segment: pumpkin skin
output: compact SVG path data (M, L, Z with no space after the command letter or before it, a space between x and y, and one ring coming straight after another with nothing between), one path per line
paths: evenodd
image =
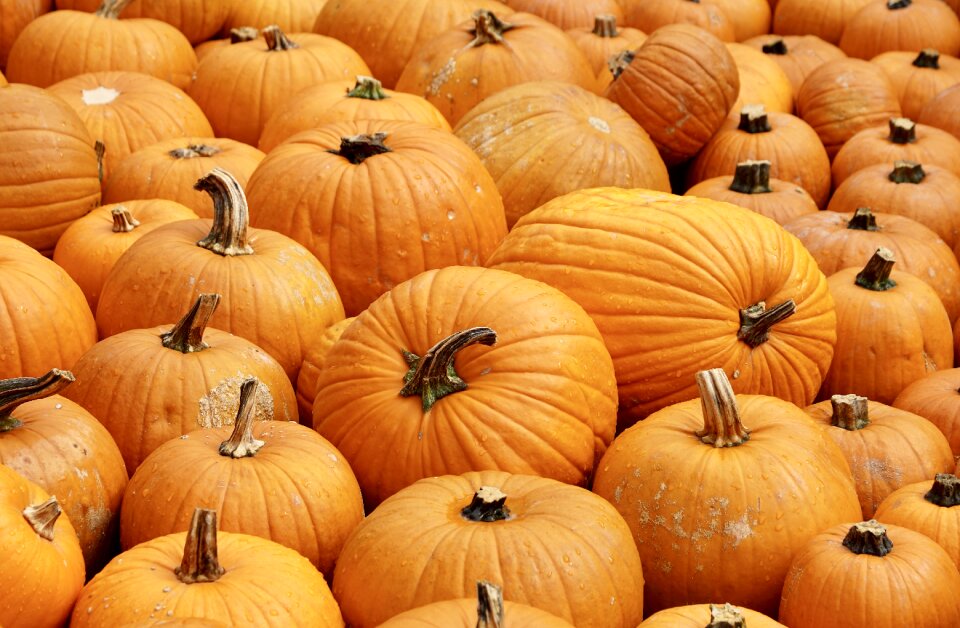
M910 51L915 53L924 48L932 48L944 54L956 56L960 51L960 19L945 3L934 0L871 0L853 15L846 24L838 45L848 56L863 59L871 59L886 51Z
M922 416L935 424L948 439L955 457L960 456L960 382L960 368L949 368L930 373L908 385L897 396L893 402L894 407Z
M924 106L918 118L919 123L929 125L946 131L960 140L960 118L955 115L957 108L960 104L960 84L947 89L940 93Z
M937 474L951 471L955 466L953 455L945 437L934 424L918 415L854 395L839 395L834 397L841 406L838 410L831 409L834 401L828 400L809 406L805 410L843 452L853 475L864 520L871 518L882 501L894 491L907 484L927 479Z
M248 187L251 225L281 233L304 245L329 272L342 298L346 315L356 316L385 291L425 270L457 264L483 265L507 232L502 202L494 182L479 159L464 143L451 134L413 122L362 120L336 123L299 134L273 150L252 175ZM378 142L389 151L375 146Z
M668 166L680 163L696 154L721 126L739 91L739 78L736 62L722 42L703 30L691 25L674 24L662 27L648 37L642 46L634 52L630 62L604 92L604 96L624 108L650 135Z
M859 516L859 506L854 486L842 454L800 409L781 399L759 395L734 395L719 368L696 376L713 382L719 392L704 391L702 399L692 399L665 408L619 434L599 464L592 490L613 504L629 524L645 568L644 607L648 613L705 599L721 599L774 616L791 555L811 537L828 526ZM749 432L749 440L743 439L744 426ZM714 437L719 445L702 441ZM743 486L741 478L749 478L749 486Z
M929 49L923 49L919 54L914 52L891 51L882 53L872 58L871 62L881 67L893 84L899 99L903 115L912 119L916 119L926 104L942 91L960 82L960 59Z
M29 247L16 240L0 235L0 306L7 314L0 325L0 379L29 376L46 372L54 368L71 368L80 356L98 341L95 323L82 291L64 270Z
M19 34L31 21L53 9L53 0L31 0L24 2L20 0L6 0L0 7L0 69L5 68L9 50Z
M50 497L41 487L23 477L7 466L0 464L0 526L5 532L0 543L5 558L4 567L0 572L0 584L7 593L0 599L0 621L7 626L33 626L44 628L64 625L83 586L85 573L83 556L76 534L67 516L61 515L55 519L50 540L42 537L26 519L23 510L30 506L38 506Z
M245 2L234 2L230 4L221 32L225 35L235 28L250 27L260 29L270 25L277 25L286 32L311 32L317 16L328 0L249 0Z
M173 26L160 21L142 18L119 20L116 16L128 0L105 0L96 14L61 9L39 17L27 26L11 47L5 71L8 81L45 87L79 74L102 71L130 71L146 73L169 82L181 89L188 89L197 65L197 59L190 42Z
M646 132L620 107L575 85L553 82L531 82L504 89L483 101L461 118L454 133L476 152L494 179L503 198L508 227L512 227L520 217L551 199L576 190L595 187L642 188L670 192L670 183L666 167Z
M26 85L5 85L0 88L0 205L0 235L14 237L48 255L52 252L58 238L73 220L82 216L100 203L100 183L94 142L80 118L66 103L42 90ZM24 153L32 157L28 160L23 159Z
M473 596L476 579L495 580L502 586L506 600L523 603L552 612L579 627L635 627L643 617L641 564L626 523L606 501L584 489L545 478L491 471L423 479L399 492L367 516L347 542L335 568L332 588L348 624L359 628L374 626L401 612L439 600ZM494 487L507 496L505 506L513 514L511 521L472 521L460 514L480 487ZM525 546L524 563L538 565L536 570L519 567L514 548ZM372 600L368 594L372 587L390 593ZM395 538L402 533L409 542L398 545ZM409 537L409 530L418 530L417 536Z
M786 74L776 62L761 52L744 44L728 43L727 47L734 59L738 68L740 87L738 98L731 110L738 111L746 104L762 104L767 111L774 111L792 113L794 106L794 93L792 85Z
M565 31L575 42L590 62L598 82L597 89L600 94L614 79L608 63L616 54L637 48L644 42L647 36L643 31L634 28L618 26L615 16L608 14L596 15L593 27L573 28Z
M773 14L772 32L781 35L791 35L795 36L814 35L831 44L838 44L846 24L861 8L872 0L828 0L811 4L808 0L778 0Z
M712 626L711 604L694 604L661 610L647 618L638 628L702 628L706 626ZM774 628L784 626L767 616L752 610L745 608L734 607L742 617L745 625L755 628Z
M805 79L814 69L828 61L846 56L839 48L814 35L771 35L759 35L746 40L742 43L760 50L780 66L790 82L795 97Z
M250 176L265 156L263 152L249 145L226 138L200 137L188 137L164 140L141 149L123 159L104 183L103 204L113 204L132 200L160 198L175 201L191 209L202 218L212 218L214 214L213 201L208 194L193 187L195 182L217 167L230 172L244 188Z
M476 599L462 599L438 601L400 613L380 624L378 628L476 628L478 616ZM569 628L573 626L569 622L543 610L523 604L508 601L503 603L503 626L522 628Z
M514 13L502 18L489 11L481 10L473 18L443 33L416 49L396 83L396 89L422 96L437 107L448 121L454 126L468 111L485 98L513 85L535 80L551 80L572 83L591 91L596 88L597 80L588 60L576 44L557 27L531 14Z
M621 6L625 0L575 0L571 1L541 0L504 0L513 11L534 14L566 31L575 28L588 28L594 24L595 17L599 15L612 15L616 20L624 21L624 12Z
M75 526L87 572L96 573L115 553L118 539L120 504L128 478L122 455L108 432L97 419L77 404L54 393L74 380L70 372L52 371L46 376L15 384L10 380L0 380L0 387L11 393L15 390L34 390L43 392L32 400L0 411L0 462L58 497L65 514Z
M711 0L711 2L721 8L733 25L735 40L741 42L753 37L769 33L772 15L772 5L766 0Z
M184 34L193 45L213 37L220 29L232 4L223 0L156 0L143 2L136 0L131 0L120 13L122 19L137 18L150 18L168 23ZM69 10L95 12L101 4L101 0L56 0L57 10Z
M319 377L313 409L314 428L344 454L356 474L367 504L373 506L423 477L491 469L549 477L571 484L587 485L595 463L612 440L616 426L616 383L612 363L597 329L581 307L552 287L503 271L466 267L453 267L423 273L393 289L359 315L330 350ZM405 352L424 357L435 344L459 332L479 327L493 329L493 348L467 347L455 355L455 372L469 387L444 396L429 383L404 385L411 366ZM537 356L534 362L518 362L514 356ZM492 338L478 341L488 345Z
M299 415L299 420L302 425L313 427L313 406L317 393L317 384L329 351L340 337L345 329L354 321L356 317L349 317L329 326L316 342L308 347L295 385Z
M62 98L73 107L85 124L91 136L102 142L106 148L103 163L104 180L123 158L139 149L169 138L212 135L213 131L202 111L182 90L163 80L137 72L97 72L79 75L59 82L49 87L47 91Z
M411 94L382 89L379 82L370 77L358 77L356 81L329 81L301 90L284 101L267 121L261 134L258 146L263 152L269 152L279 144L297 133L320 127L330 122L351 121L368 119L387 120L402 120L418 122L446 131L451 131L450 125L439 111L425 99Z
M576 192L554 199L521 219L490 258L487 265L549 283L580 303L597 324L614 361L619 389L621 421L627 424L668 405L695 396L693 376L703 363L718 364L733 376L736 391L775 395L802 405L811 403L829 364L836 333L832 299L816 263L799 242L772 221L743 208L704 199L674 196L650 191L604 188ZM763 301L770 312L782 311L789 298L795 301L798 311L770 329L768 340L750 348L751 334L745 330L740 341L741 311ZM721 265L710 262L715 257L726 260ZM778 254L760 256L759 250ZM748 268L748 277L737 274Z
M837 628L851 628L868 625L884 628L903 626L905 621L931 628L945 628L960 624L960 599L954 593L960 585L960 575L947 553L929 538L917 532L894 525L882 526L894 548L881 558L867 554L859 555L844 547L843 542L851 527L849 522L824 530L795 554L783 591L778 619L792 628L810 628L827 625ZM811 603L813 595L818 595L819 602Z
M875 518L882 523L900 526L916 531L936 541L950 556L960 569L960 509L956 509L956 476L948 474L938 475L932 482L928 479L903 486L886 497L877 509Z
M712 2L702 3L698 0L664 0L660 2L646 2L642 0L619 0L624 9L624 24L652 34L658 28L671 24L683 23L703 29L721 41L732 42L736 40L734 25L722 7Z

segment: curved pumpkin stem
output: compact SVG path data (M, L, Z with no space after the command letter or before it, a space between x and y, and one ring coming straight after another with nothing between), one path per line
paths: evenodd
M763 104L753 104L751 105L744 105L741 110L738 129L751 134L770 132L772 129L769 123L768 115Z
M263 28L261 32L267 44L268 51L284 51L299 48L298 44L288 38L278 25L274 24Z
M358 74L354 88L348 90L346 96L349 98L359 98L369 100L382 100L390 97L383 89L380 81L372 77Z
M764 301L759 302L744 309L740 310L740 327L737 335L738 339L746 343L750 348L755 348L768 340L770 331L774 325L788 318L796 312L796 303L791 299L787 300L768 310Z
M710 604L711 621L705 628L745 628L746 624L745 619L740 609L728 603L722 605Z
M771 162L767 160L747 160L737 164L732 182L728 189L744 194L760 194L773 192L769 183Z
M594 25L592 32L593 34L603 38L614 38L618 36L618 31L615 16L610 14L600 14L595 16Z
M479 343L489 346L496 344L497 336L495 331L486 327L474 327L454 333L433 346L421 357L402 349L402 354L410 369L404 377L404 385L399 394L403 396L421 396L423 412L428 412L438 400L450 394L467 389L467 385L455 371L454 363L457 353L468 346Z
M891 551L894 546L886 534L886 528L880 523L875 520L871 520L855 524L851 527L841 544L857 555L867 554L879 557L883 557Z
M500 628L503 626L504 612L502 592L501 587L484 580L477 581L477 597L478 601L477 612L478 617L476 628Z
M220 301L222 295L215 293L204 293L199 295L191 308L184 316L171 330L160 335L162 345L166 348L178 351L185 354L204 350L209 347L203 340L203 336L209 321Z
M222 150L217 147L203 144L190 144L185 147L173 149L167 154L176 159L188 159L200 157L210 157L217 154Z
M211 172L196 182L194 188L208 193L214 202L214 215L212 228L207 237L197 242L198 246L223 256L235 256L253 254L253 249L247 242L249 214L246 198L240 184L231 174L220 168L214 168Z
M855 282L858 286L874 291L884 291L896 287L896 282L889 278L895 262L893 251L884 247L879 247L863 269L856 277Z
M897 117L889 119L889 141L898 144L916 143L916 124L908 118L902 117Z
M103 0L99 7L95 12L96 16L108 19L118 19L121 12L133 0Z
M856 209L853 215L847 224L847 229L870 231L879 231L879 226L877 225L876 218L871 209L867 207L862 207Z
M960 505L960 478L952 474L940 473L935 476L934 482L930 490L924 495L924 499L929 502L941 507L952 507Z
M132 231L141 224L137 219L136 220L125 206L119 206L111 210L111 214L113 221L112 231L115 233L127 233Z
M475 493L470 504L461 509L461 514L465 519L476 522L490 522L506 520L510 517L510 511L505 504L507 497L498 487L482 486Z
M254 456L264 445L264 441L255 439L252 433L254 422L254 412L257 389L259 385L259 379L252 377L245 380L240 387L240 399L238 411L231 436L220 444L219 453L224 456L237 458Z
M486 9L478 9L473 13L474 27L469 31L475 38L465 47L478 47L487 44L493 44L502 43L504 40L503 34L514 28L512 24L505 22L500 19L492 12Z
M217 515L216 510L196 508L193 514L187 533L182 561L174 572L179 581L186 584L192 584L202 582L213 582L219 579L225 571L218 562L217 539Z
M38 535L48 541L53 541L56 521L62 513L62 509L55 496L51 496L45 501L39 504L27 506L22 512L22 515Z
M702 442L718 447L738 446L749 439L750 430L743 425L740 416L735 394L726 375L722 369L717 368L696 372L696 382L698 387L704 421L704 429L695 432Z
M373 134L365 134L342 137L339 149L328 149L327 152L345 158L352 164L359 165L370 157L393 151L382 142L389 136L381 131Z
M608 68L615 81L622 74L635 58L635 51L631 50L624 50L610 57L607 61Z
M920 163L906 160L896 160L893 171L888 175L888 179L893 182L899 184L907 183L918 184L922 182L926 175Z
M788 54L788 48L785 41L782 37L778 37L762 45L762 52L766 54L784 55Z
M30 401L44 398L54 395L71 383L75 381L75 377L69 370L53 369L39 378L25 377L0 380L0 433L12 430L22 425L20 421L12 417L13 411L21 405Z
M832 426L851 431L863 429L870 424L867 397L851 394L846 395L832 395L831 400L832 413L831 420Z
M259 37L260 32L257 28L249 26L244 26L230 29L230 35L229 39L231 44L241 43L255 40Z

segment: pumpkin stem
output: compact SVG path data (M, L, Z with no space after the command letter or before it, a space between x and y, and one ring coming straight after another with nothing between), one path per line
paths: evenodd
M104 178L104 160L106 148L104 143L97 139L94 144L95 153L97 161L98 181L102 183Z
M202 144L192 144L185 147L173 149L167 154L176 159L187 159L201 157L210 157L220 152L220 149L216 147Z
M502 591L501 587L488 581L480 580L477 583L477 596L478 602L477 611L478 617L476 628L501 628L503 624L504 613Z
M877 224L876 218L871 209L867 207L861 207L856 209L853 215L847 224L847 229L870 231L879 231L879 227Z
M884 291L896 287L896 282L889 278L895 261L894 253L885 247L879 247L862 270L856 277L855 282L858 286L875 291Z
M71 383L75 381L74 375L69 371L55 368L39 378L29 377L23 377L0 380L0 433L9 431L23 425L19 420L12 417L13 411L21 405L30 401L44 398L54 395Z
M230 30L230 43L233 44L241 43L255 40L259 37L260 33L257 28L249 26L242 26Z
M908 118L902 117L894 117L889 120L889 133L888 140L897 144L903 144L914 143L916 140L916 126L914 122Z
M370 76L358 75L356 78L356 84L354 88L348 90L346 96L349 98L360 98L370 100L381 100L389 98L382 88L382 83L378 80Z
M487 44L493 44L504 42L503 34L508 31L514 28L512 24L505 22L500 19L492 12L486 9L478 9L473 14L474 28L469 31L475 37L466 47L478 47Z
M762 104L754 104L742 106L738 129L745 132L753 134L769 132L772 130L768 119L767 112Z
M778 37L762 45L762 52L766 54L784 55L788 54L788 49L785 41L782 37Z
M55 496L51 496L45 501L36 505L29 505L22 511L22 515L38 535L48 541L54 541L54 532L56 521L62 513L62 509Z
M912 4L912 0L887 0L887 8L890 10L896 10L906 8Z
M339 149L328 149L327 152L344 157L352 164L360 164L370 157L393 151L382 142L389 136L381 131L371 135L365 134L342 137Z
M618 31L615 16L610 14L600 14L595 16L594 27L591 33L603 38L614 38L618 36Z
M457 374L454 367L455 357L459 351L471 345L479 343L489 346L496 344L497 336L495 331L486 327L473 327L454 333L435 344L421 357L402 349L402 354L409 368L403 379L404 385L399 394L404 397L413 396L421 396L423 412L428 412L436 402L446 396L467 389L467 384Z
M719 447L738 446L749 439L750 430L743 425L740 416L735 394L725 372L719 368L696 372L696 379L704 421L704 428L695 433L703 443Z
M728 603L722 605L710 604L711 621L705 628L746 628L746 621L740 609Z
M209 321L220 301L222 295L215 293L201 293L191 308L170 331L160 334L162 344L165 348L175 350L185 354L204 350L209 347L203 340L203 336Z
M850 431L863 429L869 425L868 402L867 397L852 394L842 395L837 394L831 397L832 414L831 419L831 425Z
M197 181L193 188L208 193L214 202L214 216L211 230L205 238L199 241L197 245L219 255L230 256L253 254L253 248L246 242L249 214L246 198L238 181L229 173L218 167Z
M506 495L498 487L482 486L475 493L470 504L461 509L461 514L465 519L476 522L488 522L501 521L510 518L510 510L505 505Z
M790 299L768 310L764 301L759 302L744 309L740 310L740 327L737 335L738 339L746 343L752 349L767 341L771 328L776 324L788 318L796 312L796 303Z
M225 571L218 562L217 541L217 512L211 509L195 508L186 537L182 562L174 571L179 581L185 584L192 584L200 582L213 582L219 579Z
M133 0L103 0L98 8L95 12L96 16L109 19L118 19L120 12Z
M112 231L115 233L127 233L132 231L140 224L138 220L134 218L127 208L123 206L119 206L111 210L111 214L113 221Z
M255 439L252 434L254 422L254 413L256 394L259 383L258 378L252 377L245 380L240 387L240 400L233 430L230 437L219 445L219 453L224 456L233 458L252 457L265 445L264 441Z
M299 48L299 45L288 38L278 25L274 24L266 26L262 29L261 34L263 35L267 45L268 51L284 51Z
M772 193L769 183L771 162L767 160L747 160L737 164L732 182L728 189L745 194L751 194Z
M904 160L897 160L894 164L894 168L888 176L889 180L897 184L907 183L918 184L922 182L926 175L920 163Z
M926 48L920 51L918 55L912 63L913 66L923 68L940 69L939 62L940 53L936 49Z
M924 499L929 502L941 507L951 507L960 505L960 478L952 474L940 473L935 476L936 477L930 490L924 495Z
M629 49L620 52L610 57L607 62L607 65L615 81L632 62L635 57L635 51Z
M858 555L868 554L873 556L882 557L888 554L893 549L893 544L887 536L885 526L872 518L871 520L854 524L850 529L842 542L843 546Z

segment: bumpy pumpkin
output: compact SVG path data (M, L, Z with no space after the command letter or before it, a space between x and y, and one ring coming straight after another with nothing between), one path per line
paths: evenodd
M752 628L774 628L784 626L767 616L749 609L736 607L730 604L695 604L661 610L642 622L639 628L725 628L729 626L742 628L748 625Z
M920 415L934 423L948 439L955 456L960 456L960 367L936 371L916 380L901 391L893 402L895 407Z
M814 35L757 35L742 43L758 49L779 65L787 76L796 95L807 75L826 61L845 57L845 55L839 48Z
M894 86L900 102L903 115L915 119L926 104L942 91L960 82L960 59L940 53L936 50L927 48L917 52L890 51L882 53L872 58L871 62L880 66L890 79Z
M927 480L906 485L887 496L877 509L875 518L883 524L893 524L919 532L936 541L950 556L960 569L960 507L960 480L955 475L944 473L936 475L933 481Z
M618 26L615 16L611 14L600 14L595 17L593 28L584 27L570 29L566 31L574 40L586 56L597 76L598 82L597 89L602 91L613 79L609 64L610 59L617 54L638 48L648 36L641 30L629 27Z
M960 19L945 3L934 0L870 0L849 19L845 25L838 46L849 56L864 59L871 59L880 54L889 51L910 51L915 53L923 48L933 48L945 54L956 55L960 52Z
M345 329L354 321L356 317L349 317L328 327L319 339L308 347L298 377L295 387L296 391L300 423L313 428L313 406L317 391L317 384L329 351L340 337Z

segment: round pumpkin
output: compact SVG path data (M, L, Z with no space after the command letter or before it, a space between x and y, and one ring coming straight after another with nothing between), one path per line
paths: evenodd
M503 1L514 11L528 13L536 15L564 30L569 30L575 28L587 28L593 24L597 15L611 15L615 18L622 21L624 16L621 6L625 0L507 0Z
M213 37L220 29L226 18L228 11L234 3L224 0L133 0L120 11L120 17L124 19L135 18L150 18L168 23L184 34L191 43L195 44ZM71 10L93 12L100 6L102 0L56 0L57 10Z
M5 67L10 48L20 33L31 21L53 9L53 0L5 0L0 6L0 68Z
M898 394L892 404L896 407L920 415L934 423L949 440L954 456L960 456L960 368L947 368L930 373L908 385Z
M310 32L319 13L329 0L245 0L241 2L230 2L221 32L225 34L237 28L250 27L259 29L271 25L278 25L284 32L299 33Z
M960 480L953 474L943 473L936 475L932 483L929 479L908 484L898 489L886 497L876 510L876 519L883 524L891 524L904 527L923 534L937 542L950 556L960 569L960 507Z
M960 117L956 116L957 107L960 106L960 84L942 91L926 104L919 114L918 121L923 124L929 125L946 131L960 140Z
M618 25L615 16L611 14L601 14L595 16L593 27L572 28L565 32L572 38L590 62L598 81L597 89L602 92L613 79L609 64L611 58L619 53L637 48L644 42L647 36L643 31L633 28Z
M328 327L318 340L313 343L308 347L295 385L300 423L309 427L313 427L313 406L317 393L317 384L325 363L328 353L347 327L354 321L356 317L348 317Z
M620 0L624 13L624 24L651 34L660 27L672 24L686 24L698 27L724 42L733 42L736 38L734 25L722 8L713 2L702 3L698 0L664 0L657 2L651 2L644 0Z
M730 604L695 604L661 610L647 618L638 628L705 628L725 628L729 626L745 628L748 624L750 628L774 628L784 626L767 616L749 609L736 607Z
M744 44L735 43L726 44L738 67L740 89L738 97L732 108L733 112L741 110L744 105L761 104L767 111L776 112L792 113L794 106L794 93L792 85L786 74L776 62L760 51Z
M918 52L891 51L882 53L871 59L871 63L879 65L891 80L897 93L903 115L913 119L917 118L925 105L942 91L960 82L960 59L940 53L936 50L927 48Z
M194 49L199 62L205 55L219 47L258 39L260 35L259 29L251 26L242 26L229 29L229 35L222 38L208 40L195 45ZM268 25L277 22L267 22Z
M864 59L871 59L880 54L889 51L908 51L916 53L924 48L933 48L944 54L956 56L960 51L960 19L945 3L938 0L869 0L845 24L838 46L849 56Z
M794 96L798 93L805 78L815 69L827 61L845 57L844 53L837 47L814 35L777 35L771 34L752 37L742 43L758 49L779 65L786 75L791 84Z
M753 37L765 34L770 32L772 13L772 4L767 0L709 0L721 9L733 25L735 40L741 42Z
M856 13L872 0L822 0L818 2L811 2L807 0L778 0L773 14L772 25L772 32L780 35L797 36L811 35L816 36L831 44L839 43L845 26Z

